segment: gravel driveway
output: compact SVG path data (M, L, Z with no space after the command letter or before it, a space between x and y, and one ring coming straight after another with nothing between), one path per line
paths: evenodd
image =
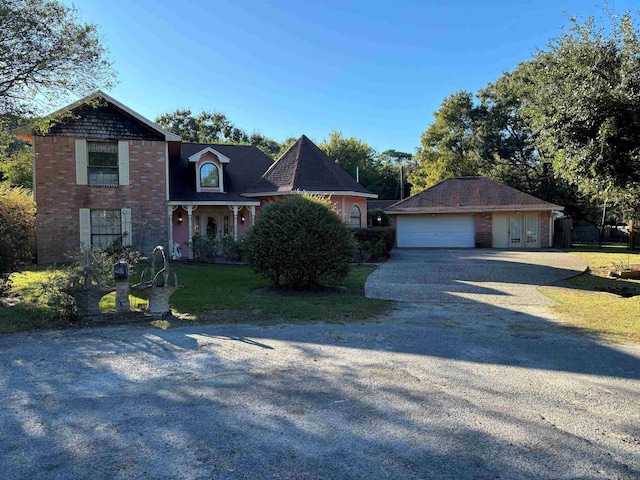
M365 288L367 297L412 302L448 303L485 303L493 305L548 305L553 303L537 291L537 287L579 274L586 270L588 264L580 258L560 251L546 250L528 251L524 250L514 251L487 249L396 249L389 260L368 277Z
M503 308L484 304L454 303L444 305L403 303L390 318L367 324L326 325L292 325L264 328L249 326L202 326L167 330L129 327L89 329L0 336L0 468L4 479L200 479L287 478L296 479L449 478L454 479L537 478L640 478L640 348L606 344L562 331L551 319L537 313L538 307Z

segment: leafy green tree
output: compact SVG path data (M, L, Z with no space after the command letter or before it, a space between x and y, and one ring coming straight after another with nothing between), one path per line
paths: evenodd
M283 155L292 145L296 143L297 139L297 138L293 137L289 137L284 140L284 141L280 143L280 150L276 158L277 158Z
M247 143L256 147L272 158L277 158L281 152L282 146L279 142L273 140L266 137L260 133L255 132L250 135Z
M327 155L331 157L346 171L355 178L358 176L361 184L365 187L370 184L375 183L377 162L376 154L375 150L366 143L353 137L345 138L341 132L332 131L327 139L322 140L318 145Z
M248 137L246 133L234 125L223 113L215 111L203 111L195 116L190 109L178 109L162 115L155 119L155 122L162 127L181 137L184 142L203 143L233 143L248 142Z
M7 158L0 158L0 179L7 182L10 185L32 189L33 184L32 180L33 176L33 155L28 147L24 147Z
M4 119L0 119L0 181L6 182L12 186L17 186L32 189L33 154L28 144L17 138L9 132L26 121L25 120L7 115Z
M531 61L521 64L516 70L528 79L527 101L523 109L535 136L538 148L545 151L552 160L557 173L586 193L594 194L604 201L624 198L623 192L636 191L640 180L640 35L632 15L628 12L620 17L608 14L610 25L600 25L592 15L583 24L571 17L571 27L550 43L547 49L537 52Z
M416 158L417 166L408 179L413 186L412 193L416 193L427 188L444 179L452 177L479 175L478 149L475 141L474 124L476 113L473 94L465 91L460 91L446 98L442 103L439 110L434 113L435 120L421 136L421 145L416 152Z
M461 175L483 175L546 200L566 207L566 212L574 216L596 221L602 210L596 206L591 196L579 191L577 187L557 174L550 155L541 147L525 109L532 94L529 74L519 68L512 72L505 73L495 82L489 84L474 96L468 93L461 95L457 94L445 100L440 111L436 112L436 120L423 135L423 144L417 155L420 164L410 173L410 178L418 188L414 188L414 192L432 185L434 181Z
M411 183L408 182L407 177L415 169L416 163L412 154L389 149L379 154L378 157L379 171L382 177L378 184L371 191L378 194L380 199L399 199L409 197L411 189Z
M352 234L341 220L329 198L307 195L292 195L268 204L262 210L255 223L244 240L245 258L252 270L275 285L280 285L282 276L296 290L315 288L323 283L334 282L344 279L348 272L348 265L355 257L356 247Z
M114 83L115 75L105 49L100 40L97 26L80 22L75 7L66 5L56 0L4 0L0 5L0 116L12 113L23 115L36 113L41 108L48 108L74 95L87 93L100 88L110 88Z
M282 144L265 136L257 131L250 134L238 127L221 112L213 111L203 111L195 116L190 109L178 109L160 116L154 121L160 126L180 136L184 142L203 143L224 143L248 145L254 145L272 158L276 158L282 151Z

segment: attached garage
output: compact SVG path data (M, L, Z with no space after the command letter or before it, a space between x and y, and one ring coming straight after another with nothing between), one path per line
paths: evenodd
M458 215L454 216L444 215L425 216L413 215L398 215L397 222L397 246L406 248L415 247L448 248L452 247L465 248L475 247L475 232L473 215Z
M553 212L564 208L484 177L460 177L445 180L415 195L392 205L384 210L395 220L397 248L421 247L462 248L484 247L505 248L538 248L551 246L553 237Z

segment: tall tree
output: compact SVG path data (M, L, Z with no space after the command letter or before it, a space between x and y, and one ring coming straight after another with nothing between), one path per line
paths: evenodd
M109 88L114 84L115 74L99 36L97 26L80 22L75 7L66 5L56 0L3 0L0 6L0 115L10 114L29 115L62 102L65 98L86 93L101 88Z
M537 139L537 143L552 159L557 173L575 185L583 192L594 194L604 201L611 197L626 201L623 192L636 191L640 180L640 34L632 16L628 11L620 18L608 12L609 25L602 25L591 15L583 24L571 17L571 27L550 43L547 49L537 52L531 61L522 64L516 69L529 79L528 98L524 111ZM636 206L639 198L634 194Z
M290 147L296 143L297 139L297 138L293 137L289 137L280 143L280 150L278 154L278 157L284 154Z
M282 144L272 139L266 137L258 132L254 132L249 136L248 143L251 145L255 146L268 155L273 158L277 158L280 154L282 149Z
M550 158L538 146L537 138L523 110L529 99L529 79L520 70L505 73L497 80L478 92L480 102L475 119L474 131L478 148L479 172L483 175L551 202L565 206L568 213L575 216L593 218L593 204L564 178L558 178Z
M190 109L178 109L173 112L169 112L156 118L155 122L162 127L180 136L184 142L203 143L239 143L248 141L248 135L242 130L234 125L223 113L215 111L203 111L195 116Z
M382 178L379 182L378 193L380 199L400 199L410 196L411 186L406 177L413 172L416 164L412 154L391 149L382 152L378 156L379 168Z
M477 112L472 92L460 91L446 98L442 103L439 110L434 113L435 120L421 136L421 145L416 152L417 167L408 179L413 184L412 193L416 193L429 187L446 178L461 176L477 175L479 171L478 154L474 133L474 120Z
M195 116L190 109L178 109L174 111L166 113L156 118L155 122L167 130L180 136L184 142L203 143L226 143L246 145L254 145L268 155L275 159L282 152L283 145L257 132L250 134L238 127L221 112L213 111L203 111Z
M346 138L343 136L342 132L332 131L327 139L323 140L317 145L331 157L345 170L351 175L359 180L360 184L366 188L373 187L380 179L379 165L375 150L365 142L352 137Z

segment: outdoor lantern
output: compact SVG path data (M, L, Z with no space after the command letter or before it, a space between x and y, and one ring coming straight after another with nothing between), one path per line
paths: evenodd
M378 214L377 219L378 224L380 224L382 220L382 218L380 214Z
M245 217L243 213L242 212L240 218L241 224L244 224L245 222Z
M178 215L177 220L178 224L181 225L183 220L181 211Z

